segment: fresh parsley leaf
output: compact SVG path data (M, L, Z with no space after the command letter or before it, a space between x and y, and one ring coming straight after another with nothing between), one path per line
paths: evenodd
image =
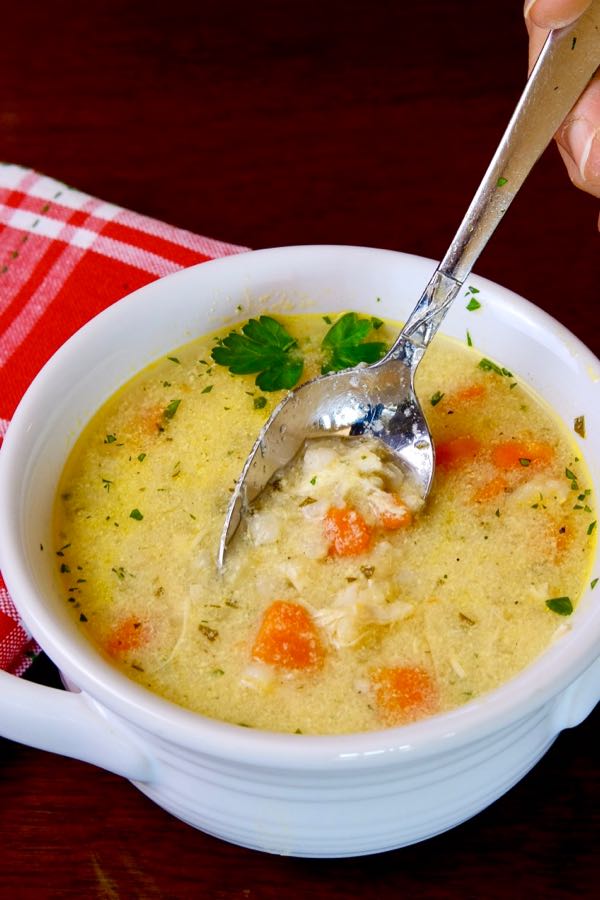
M143 515L140 511L139 509L135 508L130 513L130 518L134 519L135 520L140 521L143 519Z
M467 345L472 348L473 344L472 338L469 331L467 329L466 333L466 337Z
M497 187L502 187L506 184L507 184L508 179L506 179L506 178L502 176L498 178L497 183Z
M430 402L432 406L436 406L442 399L444 397L444 393L438 390L431 396L430 401Z
M371 330L379 328L378 319L372 318L361 318L356 312L348 312L341 316L328 331L322 341L321 345L325 358L320 371L324 374L333 371L338 371L353 367L362 362L369 363L374 363L383 357L387 350L387 345L382 342L374 342L365 340Z
M258 373L255 382L260 389L267 392L292 388L298 381L303 371L303 358L297 348L297 341L291 337L282 325L270 316L263 315L256 319L250 319L242 328L242 334L232 331L213 348L211 355L216 363L227 367L232 374L251 374Z
M482 304L474 297L472 297L466 307L467 311L474 311L481 308Z
M559 615L566 616L571 615L573 611L573 606L569 597L565 596L550 599L546 601L546 604L549 609Z

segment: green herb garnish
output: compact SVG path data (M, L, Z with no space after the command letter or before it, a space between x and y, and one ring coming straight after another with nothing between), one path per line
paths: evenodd
M211 355L216 363L227 367L232 374L251 374L258 373L255 382L260 389L266 392L292 388L300 378L303 368L303 359L297 348L297 341L291 337L282 325L270 316L260 316L259 319L250 319L242 328L242 334L232 331L224 338L219 340Z
M593 590L596 586L598 583L599 579L600 578L596 577L591 581L590 586L590 588Z
M582 414L581 416L577 416L574 420L574 431L578 434L584 439L586 435L585 424L585 418Z
M171 356L167 357L168 360L176 364L180 364L180 360L176 357L174 356Z
M565 596L550 599L546 601L546 606L552 611L559 615L566 616L571 615L573 611L573 606L569 597Z
M267 402L267 398L263 396L260 396L253 399L253 409L262 409L266 406Z
M107 434L104 440L105 445L106 444L110 444L114 442L116 442L117 439L115 434L114 433L112 434Z
M502 187L506 184L507 184L508 179L506 179L506 178L502 176L498 178L497 183L497 187Z
M143 519L143 515L140 511L139 509L135 508L130 513L130 518L134 519L135 520L140 521Z
M501 376L513 377L512 373L508 369L499 366L495 363L487 358L483 358L478 362L478 367L485 371L491 371Z
M591 535L595 529L597 524L597 520L595 520L589 524L587 531L587 535Z
M164 418L171 419L174 417L181 402L181 399L175 399L170 402L163 412Z
M467 344L470 348L471 347L473 346L473 342L469 331L467 329L466 334L466 338Z
M142 452L137 456L138 461L143 462L143 461L146 457L146 453Z
M321 346L325 356L324 362L321 368L323 374L352 367L362 362L367 363L373 363L382 358L387 350L387 345L382 342L364 341L371 330L378 327L375 323L381 321L373 318L361 318L356 312L348 312L341 316L338 320L328 331L322 341Z
M214 385L207 385L201 392L202 394L206 394L212 391Z
M198 627L199 631L210 641L213 642L218 637L219 633L217 630L212 628L206 624L202 623Z
M437 391L430 397L430 402L432 406L436 406L442 399L444 397L444 393L439 391Z
M476 298L472 297L466 307L467 311L474 311L482 307L482 305Z

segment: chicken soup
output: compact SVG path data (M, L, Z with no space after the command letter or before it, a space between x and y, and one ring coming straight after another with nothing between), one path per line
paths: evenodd
M224 572L217 572L216 555L225 513L236 479L264 421L289 387L319 373L379 359L398 331L397 325L353 313L342 316L264 316L194 341L148 367L113 396L94 416L72 450L57 494L55 524L57 567L66 600L90 641L128 676L169 700L207 716L250 727L301 734L330 734L370 730L409 722L462 705L509 680L569 628L569 618L588 580L597 528L589 476L573 435L515 374L465 344L437 335L417 373L417 390L435 441L437 461L432 492L423 506L410 483L374 442L359 438L313 439L260 498L231 543Z

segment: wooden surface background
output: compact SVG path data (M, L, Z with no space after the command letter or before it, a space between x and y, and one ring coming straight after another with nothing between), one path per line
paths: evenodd
M338 0L276 0L187 2L31 0L3 5L0 59L0 157L41 171L109 201L216 238L257 247L302 243L343 243L379 246L439 258L448 244L510 115L526 75L526 37L519 0L444 0L407 4L392 0L355 4ZM87 765L0 741L0 898L282 898L593 897L598 885L598 712L582 726L560 736L548 754L518 786L473 820L429 842L376 857L323 861L277 858L227 845L181 824L156 807L124 780ZM552 313L600 354L600 267L597 201L571 187L554 148L548 149L477 266L478 273L506 285ZM54 684L57 673L41 658L28 677Z

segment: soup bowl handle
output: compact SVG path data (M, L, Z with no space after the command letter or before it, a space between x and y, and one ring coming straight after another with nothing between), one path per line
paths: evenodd
M600 700L600 655L588 668L559 695L556 701L552 717L552 721L557 733L567 728L575 727L585 720Z
M152 780L152 763L130 736L113 724L104 714L101 707L83 692L75 693L32 683L0 670L0 736L40 749L89 762L134 781L146 782Z

